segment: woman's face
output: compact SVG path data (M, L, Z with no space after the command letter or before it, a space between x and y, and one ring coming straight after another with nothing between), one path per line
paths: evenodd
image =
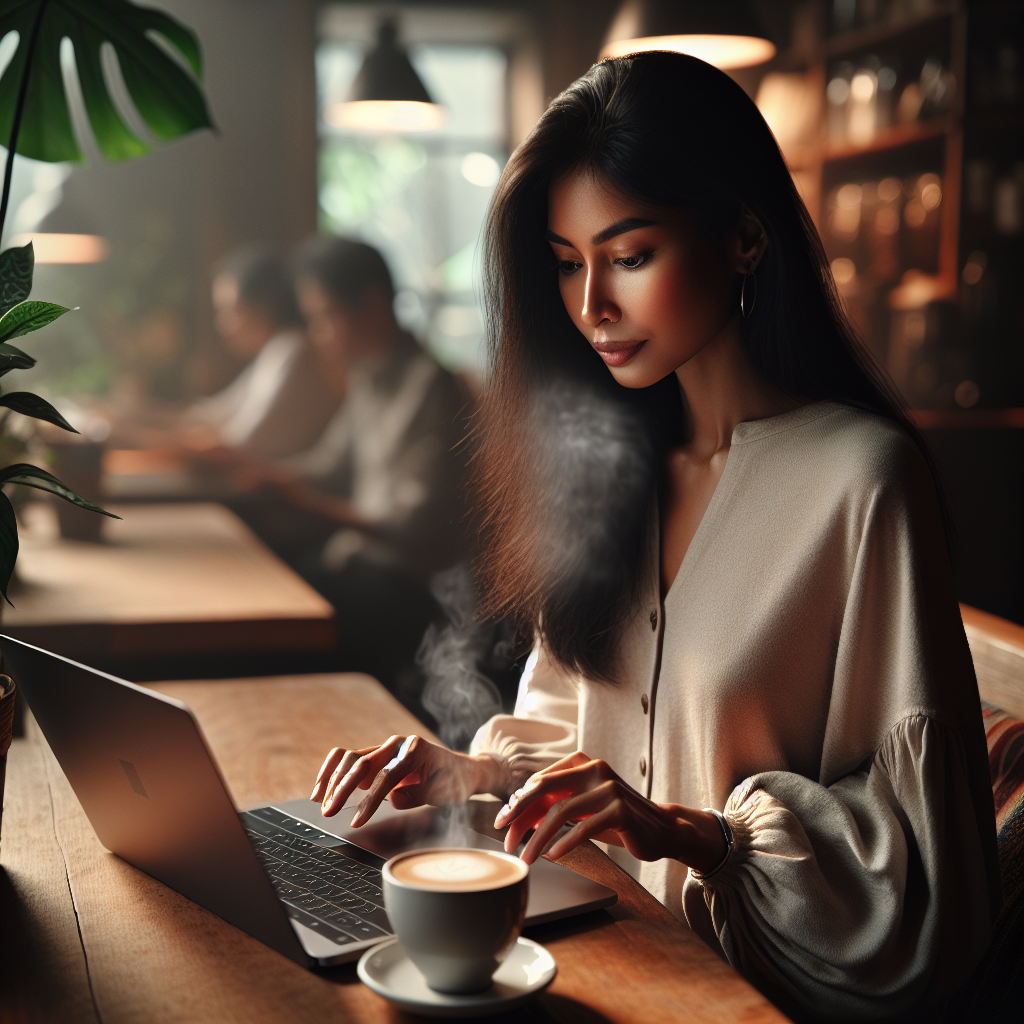
M615 379L625 387L640 388L656 383L695 356L738 314L735 301L735 261L724 246L716 245L685 211L644 204L623 197L601 180L585 172L574 172L555 181L550 190L547 238L558 262L559 286L563 302L574 324L605 361Z

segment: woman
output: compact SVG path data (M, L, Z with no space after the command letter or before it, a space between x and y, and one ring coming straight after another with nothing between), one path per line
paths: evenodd
M479 730L469 756L442 751L419 738L395 737L377 749L330 752L313 793L334 814L358 786L370 789L353 822L364 823L388 791L399 808L485 791L510 798L497 817L510 851L534 828L522 857L559 856L587 837L606 841L644 885L766 994L798 1019L888 1019L934 1012L969 973L988 943L998 890L992 802L976 683L956 603L936 487L924 447L893 390L859 346L839 306L821 246L768 128L749 99L724 74L690 57L660 53L603 62L557 98L504 171L490 215L488 264L495 359L480 465L493 608L511 608L534 643L513 716L497 716Z

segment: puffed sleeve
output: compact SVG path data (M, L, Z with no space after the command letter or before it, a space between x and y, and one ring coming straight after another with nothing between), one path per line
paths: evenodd
M993 805L981 711L931 482L918 452L907 442L883 450L886 459L850 521L851 570L842 594L843 613L829 689L828 724L817 777L777 769L733 780L722 807L735 844L723 867L706 877L689 874L682 894L686 917L742 973L796 1019L837 1021L942 1020L942 1002L963 984L987 948L1000 899Z
M966 747L958 730L924 716L914 716L898 723L870 763L827 788L792 772L767 772L747 779L730 794L724 813L733 833L734 848L723 868L703 878L691 872L683 897L687 918L697 930L718 941L732 966L799 1019L858 1020L899 1019L900 1011L937 1005L962 983L990 941L992 892L983 866L988 858L977 830L963 825L976 817Z
M538 642L526 664L520 683L514 715L496 715L481 726L471 743L470 754L485 753L502 762L507 770L509 792L517 788L531 775L577 750L578 728L578 696L575 682L549 658Z

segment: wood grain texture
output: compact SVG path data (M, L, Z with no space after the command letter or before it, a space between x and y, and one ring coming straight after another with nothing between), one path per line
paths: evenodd
M329 603L275 556L227 508L214 504L135 505L110 507L123 521L104 520L104 543L94 544L65 540L56 535L52 507L34 502L26 514L16 580L11 594L15 607L4 612L4 630L15 637L81 660L144 656L329 649L334 643L333 611Z
M1024 627L994 615L962 604L961 613L976 672L981 698L1001 708L1017 718L1024 718Z
M94 1007L63 854L55 832L52 803L43 748L27 739L16 739L9 750L0 845L0 1017L7 1024L59 1021L69 1024L99 1024Z
M53 797L53 829L64 853L99 1016L106 1024L183 1022L414 1022L357 982L354 964L312 974L300 968L103 850L41 736L32 734ZM593 1024L600 1022L722 1021L780 1022L786 1019L600 851L589 843L566 858L566 865L615 888L621 896L615 908L533 930L534 935L549 946L559 965L559 974L548 993L518 1013L491 1018L500 1024L518 1021ZM418 724L381 686L367 676L338 675L231 681L154 683L153 687L190 705L239 805L307 795L320 760L331 745L363 746L412 729ZM480 829L487 831L495 809L493 802L473 801Z

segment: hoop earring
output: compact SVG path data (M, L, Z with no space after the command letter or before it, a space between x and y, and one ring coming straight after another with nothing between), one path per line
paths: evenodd
M749 317L753 311L756 301L757 286L756 279L754 272L744 273L744 276L741 288L740 305L741 316L745 318ZM748 280L752 285L748 301Z

